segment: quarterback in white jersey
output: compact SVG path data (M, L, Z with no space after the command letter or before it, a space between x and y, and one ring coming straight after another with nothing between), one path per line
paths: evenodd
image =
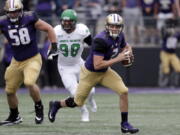
M58 70L65 88L70 92L71 96L74 96L75 94L79 79L80 73L80 69L84 62L81 56L85 46L87 45L91 45L91 35L87 26L83 24L76 24L77 20L77 16L75 11L70 9L67 9L62 13L61 18L61 24L54 27L55 32L57 37L58 59ZM96 113L97 107L97 106L93 96L95 92L95 89L93 88L89 96L88 101L90 104L91 110ZM81 121L89 121L89 113L87 108L85 104L84 106L81 107Z

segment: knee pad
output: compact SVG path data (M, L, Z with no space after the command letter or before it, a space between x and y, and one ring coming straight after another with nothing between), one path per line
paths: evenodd
M123 94L127 94L128 92L128 88L124 89L123 92L122 90L120 95Z
M31 86L35 84L34 82L28 81L26 80L24 83L25 86Z
M77 106L77 105L74 101L74 97L67 97L69 98L65 99L65 102L67 106L73 108Z
M6 86L5 91L7 95L11 94L15 94L17 90L18 89L13 88L9 88L7 87Z

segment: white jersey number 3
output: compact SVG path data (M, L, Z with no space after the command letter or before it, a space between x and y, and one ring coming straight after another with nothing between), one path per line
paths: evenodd
M21 45L21 44L25 45L30 43L30 38L29 33L27 28L22 28L18 30L16 29L9 30L9 34L10 38L14 40L14 44L13 42L12 45L17 46Z

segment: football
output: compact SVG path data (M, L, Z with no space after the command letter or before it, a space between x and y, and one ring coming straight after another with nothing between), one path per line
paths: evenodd
M130 67L132 65L132 61L130 57L129 59L125 60L124 60L121 62L124 67Z
M132 54L129 59L124 60L121 62L124 67L130 67L132 64L134 60L134 56Z

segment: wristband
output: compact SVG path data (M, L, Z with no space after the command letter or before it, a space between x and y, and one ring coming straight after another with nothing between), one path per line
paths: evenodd
M56 51L57 51L57 43L53 42L55 43L51 43L51 50Z

